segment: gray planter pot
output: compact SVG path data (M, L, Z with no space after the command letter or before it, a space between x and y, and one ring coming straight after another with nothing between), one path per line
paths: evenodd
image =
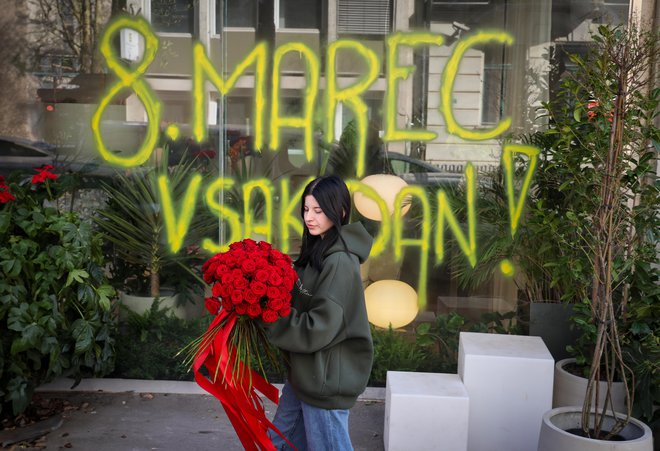
M565 370L564 366L575 361L574 357L559 361L555 365L553 395L553 408L568 406L583 406L588 380L583 377L577 376ZM612 388L612 398L615 411L622 412L626 411L625 398L625 391L623 382L614 382ZM604 401L608 385L604 382L600 382L599 391L599 406L603 406Z
M592 439L578 436L565 431L571 429L580 428L581 416L581 407L560 407L548 411L543 416L539 440L538 451L653 451L653 441L651 429L643 423L633 418L620 434L626 440L620 441L608 441ZM605 429L615 423L614 417L606 417L605 422ZM621 414L615 414L620 418L626 418Z
M529 335L541 337L556 362L571 356L566 350L566 346L574 344L581 333L576 329L571 327L572 324L570 319L573 314L573 304L562 303L558 302L532 302L528 305L530 310L529 317Z

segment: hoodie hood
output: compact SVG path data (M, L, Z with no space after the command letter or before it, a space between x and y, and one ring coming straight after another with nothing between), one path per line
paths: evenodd
M373 239L360 222L355 222L342 227L340 235L345 242L349 252L357 256L360 263L362 263L367 260L372 246ZM326 256L336 252L345 252L344 244L340 238L338 238L335 244L329 248L325 255Z

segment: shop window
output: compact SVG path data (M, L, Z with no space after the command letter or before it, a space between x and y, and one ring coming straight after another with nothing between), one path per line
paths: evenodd
M309 29L321 29L322 6L323 2L319 1L301 0L281 0L275 5L279 9L278 20L278 28Z
M157 32L174 33L181 33L194 34L195 13L194 0L151 0L151 22L153 27Z
M216 18L217 30L221 29L220 23L227 27L245 27L256 28L257 20L257 0L216 0Z

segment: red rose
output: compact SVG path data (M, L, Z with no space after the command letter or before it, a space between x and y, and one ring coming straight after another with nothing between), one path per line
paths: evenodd
M208 284L210 284L213 280L213 275L211 275L211 274L207 272L203 274L203 280ZM0 198L2 194L2 192L1 191L0 194ZM2 202L1 199L0 202Z
M275 311L279 311L284 305L284 302L279 298L275 299L270 299L267 303L267 307Z
M282 284L282 277L275 272L271 272L269 276L269 284L273 286L278 286Z
M255 279L260 282L264 283L268 281L269 277L269 273L267 270L263 269L258 269L255 273Z
M231 295L234 290L232 285L223 285L221 289L221 297L225 298L227 297L231 297Z
M238 268L236 268L231 271L232 278L239 278L243 276L243 275L242 271Z
M215 315L217 314L221 304L220 303L217 298L212 297L208 297L206 298L205 299L205 306L207 310L211 315Z
M235 279L234 278L233 285L234 287L242 290L248 287L249 282L248 281L245 277L240 277Z
M228 311L228 312L232 310L233 309L233 305L230 299L228 298L223 298L222 303L222 309Z
M267 297L270 299L281 299L280 290L276 287L272 287L272 286L267 288Z
M240 304L243 300L244 299L243 292L240 290L234 290L231 294L230 298L233 304L236 305Z
M293 288L295 284L295 280L298 278L293 275L287 275L283 277L283 287L287 289L287 291L291 291Z
M266 294L267 288L265 284L261 282L257 281L252 281L250 285L251 290L258 296L262 296Z
M275 265L285 270L290 269L291 269L291 263L284 259L280 259L275 261Z
M249 304L247 308L247 313L251 318L255 318L259 316L262 312L262 307L258 304Z
M289 316L291 312L291 308L290 304L285 304L278 312L279 316L284 317Z
M247 311L249 304L245 303L246 302L242 302L235 306L235 312L239 315L245 315Z
M284 287L281 287L279 288L280 292L280 297L283 301L289 303L292 297L290 290L288 290Z
M222 296L222 289L223 285L220 283L215 283L212 288L212 292L213 296L218 297Z
M241 268L244 273L248 274L252 274L256 269L256 265L253 259L246 259L241 262Z
M243 248L243 244L240 242L234 242L229 245L229 249L232 250L238 250Z
M271 249L270 254L271 260L277 260L285 258L283 253L276 249Z
M231 273L226 273L222 275L221 279L221 283L224 285L230 285L233 283L234 277Z
M252 304L257 303L259 300L259 296L258 296L249 288L248 288L242 293L244 294L244 298L247 303Z
M257 248L257 242L249 238L243 240L244 246L246 249L247 250L252 250Z
M278 318L278 313L272 310L268 309L267 309L262 312L261 316L262 320L266 323L271 323L275 322Z
M267 252L271 250L272 248L271 244L265 241L262 241L258 243L259 250L260 249Z
M215 277L220 279L222 276L230 271L230 269L227 265L223 263L219 263L216 267L215 272Z
M263 257L258 257L255 262L258 269L266 269L269 265L269 263L267 259Z

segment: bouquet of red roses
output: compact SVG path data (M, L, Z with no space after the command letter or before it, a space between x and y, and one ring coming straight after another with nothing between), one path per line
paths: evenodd
M298 277L289 256L275 249L268 242L247 239L231 244L227 252L216 254L203 264L204 280L212 286L212 296L205 299L205 305L210 314L215 316L206 333L187 347L188 355L199 385L220 400L245 449L274 449L266 433L269 428L279 432L266 417L262 402L255 390L261 392L274 403L278 402L278 391L250 366L250 359L254 357L263 373L259 350L268 350L270 346L258 322L271 323L290 314L291 291ZM206 368L207 376L199 370Z

